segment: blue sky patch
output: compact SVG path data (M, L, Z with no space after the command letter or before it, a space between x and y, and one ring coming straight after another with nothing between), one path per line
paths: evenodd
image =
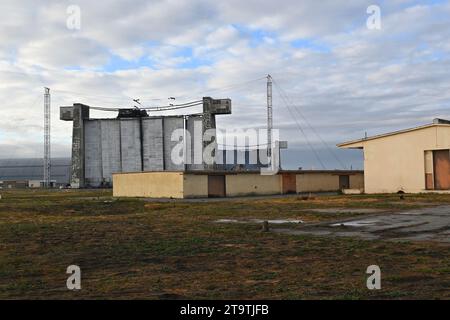
M112 54L110 58L108 63L102 67L102 70L108 72L112 72L120 70L125 70L136 69L141 67L145 67L154 68L154 64L148 57L144 56L136 60L128 60L124 59L117 55Z
M327 53L331 52L331 47L323 43L318 42L317 40L309 39L299 39L295 40L290 43L292 47L297 48L304 48L309 49L313 51L325 53Z
M253 29L242 25L236 24L232 24L232 25L239 33L242 38L245 38L249 40L249 44L252 48L256 47L265 42L265 39L268 38L275 40L277 40L278 37L277 37L276 33L268 31L261 29Z

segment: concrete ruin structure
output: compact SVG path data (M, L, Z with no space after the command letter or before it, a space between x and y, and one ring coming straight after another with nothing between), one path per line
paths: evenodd
M216 115L231 114L231 99L213 99L209 97L203 97L203 112L199 114L167 116L148 116L146 111L134 109L120 109L118 118L98 119L90 118L90 106L76 103L71 106L60 106L60 120L73 121L71 183L71 188L98 187L110 187L112 183L112 174L123 172L164 171L205 170L214 169L214 167L205 163L199 164L193 164L194 154L193 150L195 146L206 147L201 135L195 135L193 131L201 129L202 134L209 129L216 130ZM177 129L183 129L190 133L192 150L186 150L184 162L176 165L171 158L172 148L180 142L172 140L172 133ZM188 162L186 157L190 157Z

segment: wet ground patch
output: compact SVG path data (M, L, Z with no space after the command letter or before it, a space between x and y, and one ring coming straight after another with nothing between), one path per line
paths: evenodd
M434 241L450 243L450 205L410 210L372 215L355 219L346 219L339 221L329 222L310 225L306 225L300 228L290 229L285 228L281 229L273 229L274 232L297 235L310 235L356 237L369 240L380 239L403 241Z

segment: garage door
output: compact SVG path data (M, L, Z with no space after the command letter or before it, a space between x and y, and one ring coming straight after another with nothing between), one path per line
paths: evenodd
M208 178L208 197L224 197L226 196L225 187L225 176L223 175L209 175Z
M288 173L283 173L282 176L282 182L283 194L296 193L296 174Z
M435 190L450 190L450 150L439 150L433 152L433 157L435 184Z

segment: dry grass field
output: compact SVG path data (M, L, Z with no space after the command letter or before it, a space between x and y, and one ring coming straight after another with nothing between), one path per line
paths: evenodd
M0 190L0 299L419 299L450 299L450 252L448 244L433 242L415 242L371 241L352 238L339 238L287 235L261 231L261 225L256 223L216 223L217 219L299 219L311 223L359 215L355 212L323 213L311 211L316 208L368 208L400 210L450 202L450 195L406 195L402 202L398 196L318 196L314 198L291 197L259 199L236 199L208 202L188 202L176 201L152 202L139 199L113 199L110 190L58 190L53 191L31 190ZM82 290L69 292L66 287L66 267L73 264L80 266L82 273ZM366 286L366 267L373 264L380 265L382 272L382 290L368 290Z

